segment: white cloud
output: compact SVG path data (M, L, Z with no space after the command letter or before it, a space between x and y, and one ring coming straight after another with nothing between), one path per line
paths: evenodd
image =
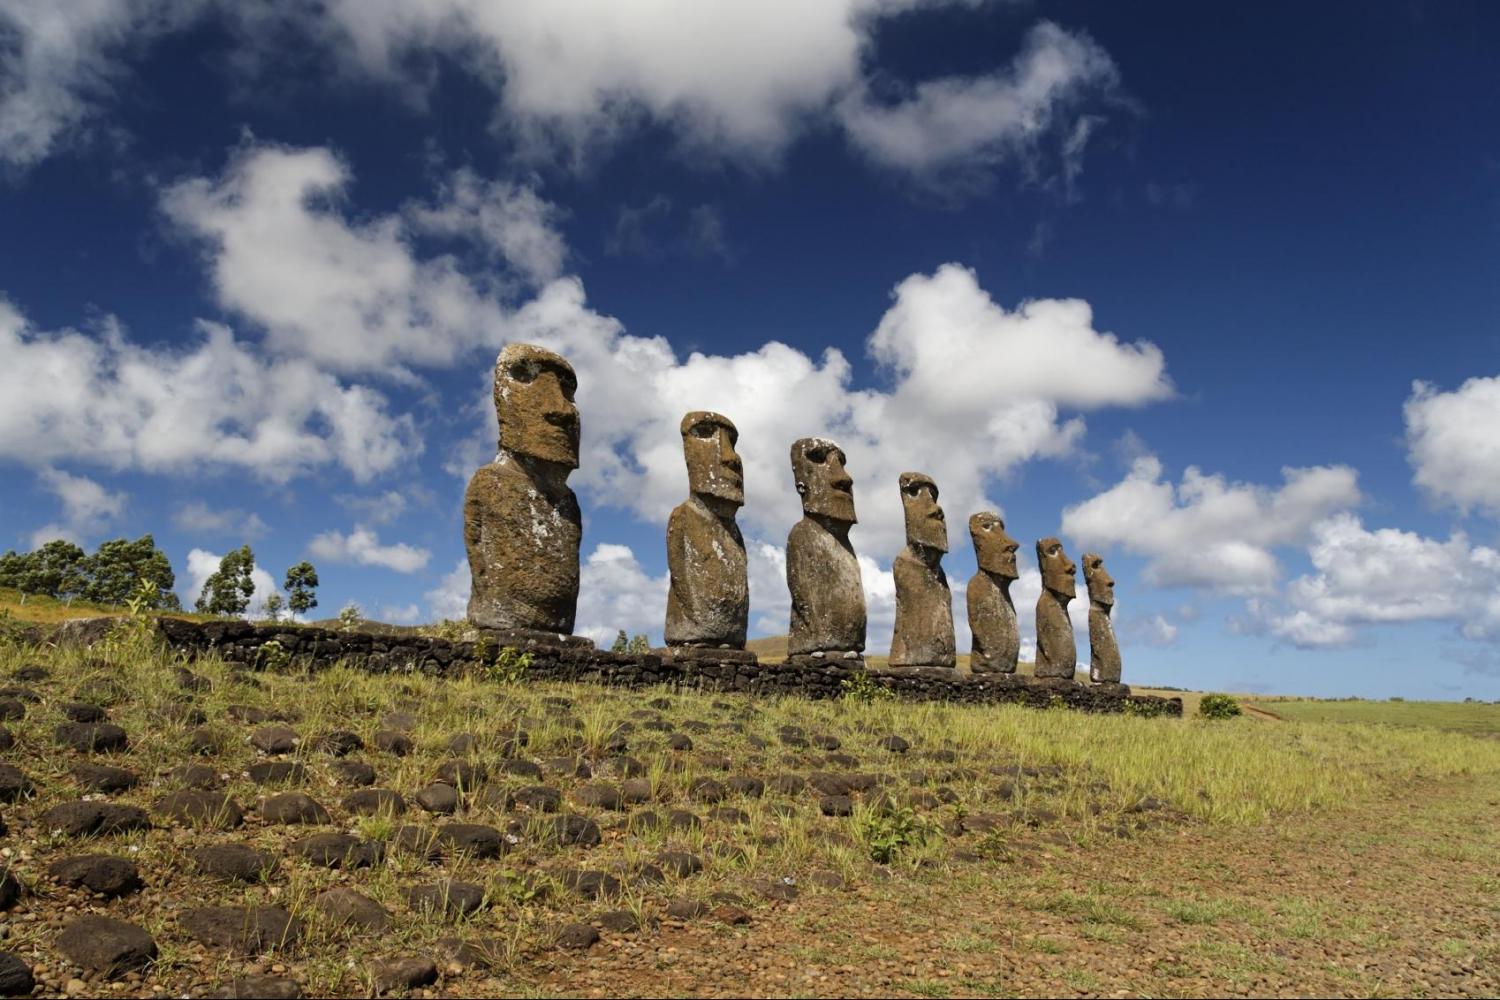
M459 169L440 192L440 197L433 204L408 206L407 217L418 232L470 239L488 250L494 260L507 262L532 284L541 285L560 276L568 252L557 227L560 211L529 188L503 181L485 181L469 169Z
M109 491L95 481L86 477L73 475L58 469L47 467L38 471L37 475L43 486L59 498L63 508L61 522L49 524L32 533L31 540L33 549L54 539L65 539L76 543L103 530L123 514L127 500L126 493Z
M580 592L574 633L592 638L597 644L608 647L622 628L632 635L639 633L650 635L653 644L661 643L668 586L667 574L654 578L643 569L629 546L601 542L584 560L580 568Z
M194 548L188 553L186 590L180 592L184 607L191 608L197 600L208 578L218 570L222 556L201 548ZM278 590L272 576L257 564L252 567L252 580L254 588L246 614L251 618L264 614L265 599Z
M582 466L572 479L598 503L625 505L649 522L662 523L687 492L678 425L684 411L709 408L727 414L740 429L739 453L745 465L747 501L740 519L752 536L779 541L801 515L786 454L791 441L810 434L834 437L847 452L861 522L853 536L856 550L887 561L905 541L897 478L901 471L917 468L935 476L953 519L996 504L984 497L984 481L1031 459L1067 455L1085 430L1082 417L1062 418L1059 409L1143 404L1171 394L1160 351L1149 343L1122 344L1112 335L1094 330L1088 304L1075 300L1039 300L1009 312L992 301L970 270L947 264L930 276L914 275L896 287L894 303L869 341L871 351L892 376L890 391L851 389L851 366L840 351L829 349L816 359L777 341L733 357L693 353L681 361L666 340L628 335L617 321L587 309L581 284L571 278L552 283L516 313L511 331L520 339L541 344L566 356L578 371L583 434ZM488 457L497 433L488 402L467 454ZM933 448L934 441L962 442L962 447Z
M1145 617L1126 617L1117 622L1118 632L1133 642L1152 647L1164 647L1173 645L1179 636L1180 628L1159 612Z
M1476 507L1500 517L1500 440L1494 430L1500 426L1500 377L1471 378L1452 392L1441 392L1429 383L1416 381L1404 408L1408 459L1414 470L1414 482L1436 499L1456 506L1464 512Z
M876 63L876 33L883 20L916 9L951 5L958 0L766 0L751 4L707 4L692 0L663 0L625 5L606 0L421 0L334 0L258 5L195 0L164 4L150 0L74 0L66 4L24 3L0 10L0 38L8 27L14 42L0 51L0 158L24 169L102 120L134 57L162 35L191 25L206 12L218 14L232 40L222 60L233 85L247 89L279 84L279 52L289 37L324 48L328 78L359 78L392 84L409 102L424 102L436 77L434 58L450 58L493 94L495 126L519 139L522 151L536 159L562 157L580 164L645 125L676 135L681 150L704 160L773 167L797 137L828 124L842 130L853 147L883 166L922 176L959 167L972 172L1017 159L1033 175L1042 139L1057 136L1064 184L1072 184L1086 137L1101 118L1086 109L1096 104L1118 104L1118 74L1112 59L1092 40L1044 21L1033 26L1008 64L977 75L918 81L888 102L882 94L893 88ZM522 255L557 273L545 240L525 244Z
M347 385L301 360L265 361L238 342L227 326L200 321L200 342L182 349L148 348L131 343L116 320L106 319L92 335L73 330L46 332L31 328L17 309L0 296L0 457L35 466L65 459L151 472L183 472L207 465L237 466L273 482L284 482L312 468L336 461L358 480L365 481L421 451L411 416L390 416L384 395L363 386Z
M401 573L413 573L425 567L432 555L429 550L402 543L381 546L377 533L363 526L357 526L347 535L337 531L328 531L315 536L309 544L309 551L316 557L330 562L383 567Z
M428 606L429 615L436 621L448 620L461 621L467 617L467 606L471 589L471 572L466 558L460 558L450 573L444 575L437 587L424 593L423 597Z
M1392 528L1367 530L1358 517L1344 512L1315 525L1308 551L1315 573L1294 579L1286 588L1283 609L1256 608L1269 631L1301 647L1345 646L1359 641L1359 626L1423 622L1452 622L1466 639L1500 639L1500 552L1486 546L1473 546L1461 531L1443 541Z
M68 0L60 2L23 2L0 5L0 163L23 169L39 162L59 147L86 137L97 125L97 106L109 99L128 76L126 58L158 37L189 22L204 5L198 0L177 0L166 4L149 0Z
M360 522L364 524L383 525L394 521L408 510L409 502L405 494L398 490L389 490L379 494L367 496L341 496L335 497L340 505L360 515Z
M192 178L170 186L162 194L162 208L171 221L205 242L207 264L219 304L266 329L268 347L275 353L305 356L324 368L400 376L399 365L448 366L479 345L497 345L504 337L506 310L461 272L456 258L448 254L420 260L413 251L407 225L400 215L384 215L362 222L346 221L334 206L350 180L348 169L328 148L291 149L262 145L241 150L220 179ZM433 227L450 218L441 207L420 209ZM490 239L503 239L489 230L502 222L492 219L474 223ZM528 245L519 251L534 259L540 252ZM529 233L533 220L520 219L519 226ZM468 184L449 192L473 192ZM526 245L534 237L523 235L516 239Z
M263 536L269 531L269 527L259 515L236 508L214 509L202 501L192 501L178 506L172 516L174 525L182 531L197 534L231 535L246 540L253 540Z
M419 608L415 603L405 605L383 605L379 612L379 619L384 622L395 624L415 624L421 619L421 613Z
M1279 488L1227 481L1223 476L1205 474L1195 467L1187 468L1178 487L1162 479L1162 465L1154 455L1137 457L1124 480L1102 493L1063 512L1062 531L1086 548L1114 546L1148 558L1143 578L1154 585L1203 587L1231 593L1266 593L1276 584L1281 572L1272 548L1303 543L1317 521L1360 502L1356 471L1344 465L1282 470L1285 484Z
M974 77L951 77L921 82L902 100L889 104L876 99L863 83L846 95L839 105L839 117L854 144L878 163L922 177L984 170L1000 162L1018 160L1033 170L1040 142L1047 136L1058 134L1064 181L1069 186L1079 170L1084 146L1100 119L1092 115L1076 116L1069 113L1087 97L1111 94L1118 86L1118 71L1107 53L1085 35L1074 35L1045 20L1030 29L1022 49L1007 68Z

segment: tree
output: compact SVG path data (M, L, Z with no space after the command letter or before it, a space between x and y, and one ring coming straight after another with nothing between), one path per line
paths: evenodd
M225 555L221 560L217 571L207 579L196 603L196 608L199 612L217 615L235 616L244 614L248 608L254 589L252 574L254 563L253 552L247 544Z
M288 606L293 615L304 614L318 605L314 592L319 585L319 580L315 567L309 562L304 560L287 570L284 587L288 595Z
M147 534L134 541L120 538L104 542L86 562L87 581L83 596L89 601L103 605L120 606L144 593L144 584L149 583L155 591L147 606L152 610L177 610L181 606L174 591L175 576L167 556L157 548L152 534Z
M20 589L29 593L45 595L64 600L83 596L87 583L88 558L82 549L74 543L59 539L54 539L28 555L26 568L22 575Z
M620 629L611 647L611 652L616 653L625 653L628 647L628 638L625 630Z
M643 634L638 634L631 638L626 650L629 654L639 655L649 653L650 650L648 637Z
M284 601L279 593L274 592L265 599L264 606L264 610L266 618L273 622L277 621L284 606Z

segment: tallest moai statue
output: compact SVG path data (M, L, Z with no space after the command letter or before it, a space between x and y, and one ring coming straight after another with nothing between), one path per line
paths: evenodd
M473 584L467 612L473 624L493 628L570 634L574 626L579 585L580 507L566 479L579 464L580 422L574 399L577 381L573 368L561 356L531 344L509 344L501 351L495 367L494 400L499 420L499 452L494 462L480 468L469 482L464 503L464 533Z

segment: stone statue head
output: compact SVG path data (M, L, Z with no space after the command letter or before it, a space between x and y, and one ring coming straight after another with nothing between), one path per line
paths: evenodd
M577 383L576 375L571 365L562 357L543 348L528 344L510 343L500 352L495 367L494 400L499 421L501 447L507 451L573 469L579 466L580 423L578 411L573 401Z
M742 463L734 447L738 438L737 429L727 417L710 411L695 411L687 413L680 424L691 494L724 501L737 507L744 504Z
M1020 544L1007 533L1004 522L998 513L986 511L973 514L968 522L979 568L984 571L1013 581L1018 577L1017 560L1016 554Z
M948 542L945 515L938 503L938 489L932 478L922 473L907 472L900 475L899 481L905 517L906 538L909 544L919 545L938 552L948 552Z
M1072 598L1076 596L1076 585L1075 580L1076 566L1065 554L1061 540L1050 537L1039 540L1035 545L1044 589L1060 597Z
M1114 581L1105 568L1102 557L1094 553L1086 553L1083 557L1083 570L1090 601L1103 607L1111 607L1115 604L1114 593Z
M804 514L823 516L835 521L853 524L857 522L852 492L853 484L845 469L846 455L835 442L824 438L803 438L792 443L790 455L797 493L801 496Z

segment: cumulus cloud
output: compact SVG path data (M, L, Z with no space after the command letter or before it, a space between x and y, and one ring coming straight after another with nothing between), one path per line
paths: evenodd
M1158 613L1143 617L1126 617L1117 623L1119 633L1133 642L1152 647L1164 647L1173 645L1178 638L1180 627L1172 622L1163 614Z
M1268 593L1282 573L1273 548L1304 543L1315 523L1360 501L1356 472L1345 465L1283 469L1284 485L1278 488L1233 482L1189 466L1177 486L1163 479L1162 465L1154 455L1137 457L1124 480L1104 492L1063 512L1062 531L1087 548L1115 546L1148 559L1143 578L1154 585L1202 587L1230 593Z
M1473 640L1500 639L1500 553L1491 547L1474 545L1459 531L1444 541L1393 528L1367 530L1357 516L1342 512L1315 525L1307 554L1316 572L1296 578L1286 588L1283 607L1258 609L1268 631L1300 647L1348 646L1360 640L1360 626L1424 622L1451 622L1464 638Z
M342 495L335 498L339 504L359 515L361 524L378 525L387 524L399 518L409 507L409 502L405 493L399 490L388 490L378 494L366 496L350 495Z
M379 611L379 620L395 624L415 624L421 619L421 611L415 603L404 605L383 605Z
M366 480L421 452L412 417L390 415L385 396L365 386L345 384L302 359L267 361L237 341L228 326L200 321L198 343L179 349L142 347L131 342L118 322L108 317L95 332L34 330L12 304L0 296L0 457L35 466L66 459L151 472L183 472L209 464L246 469L269 481L284 482L313 467L337 462L359 481Z
M34 165L65 144L83 139L99 127L98 110L128 75L128 59L159 37L191 21L205 7L201 0L187 0L165 4L151 0L70 0L64 3L25 2L0 5L0 164L23 169Z
M432 203L408 205L405 215L417 232L467 239L486 249L492 260L510 264L530 283L539 285L560 276L568 252L557 226L561 211L527 187L505 181L483 179L469 169L456 171Z
M553 282L515 313L511 332L564 354L578 371L584 459L573 480L597 502L625 505L646 521L661 524L687 488L678 427L683 411L710 408L729 415L739 428L747 501L740 518L752 536L779 541L801 515L792 486L786 448L798 437L818 435L836 438L848 453L860 522L853 536L857 550L888 560L904 542L903 518L896 484L900 471L918 468L934 476L954 517L997 504L985 498L985 481L1032 459L1066 455L1085 431L1084 420L1060 410L1142 405L1172 393L1161 352L1149 343L1128 344L1095 329L1088 304L1075 300L1032 300L1012 312L995 303L966 268L949 264L930 275L913 275L895 287L892 304L868 345L890 379L889 390L851 388L852 368L842 352L830 348L815 358L777 341L733 357L693 353L681 360L665 338L628 335L621 324L588 308L581 283L569 278ZM488 403L468 453L486 454L497 436ZM963 448L932 448L933 441L962 441Z
M429 550L404 543L381 545L377 533L363 526L357 526L348 535L338 531L329 531L316 535L309 544L309 550L316 557L330 562L382 567L401 573L412 573L426 567L431 555Z
M42 485L56 496L62 505L62 521L48 524L32 533L31 542L34 549L54 539L64 539L76 543L101 531L123 514L127 500L124 492L111 492L94 480L49 467L38 471L38 477Z
M186 591L179 591L185 607L192 607L199 597L208 578L217 571L223 556L201 548L193 548L188 554L186 567L187 571ZM246 615L252 617L263 615L266 598L278 590L271 575L256 564L252 569L252 580L254 588Z
M341 216L336 203L351 178L347 166L327 148L291 149L257 144L240 151L220 178L189 178L166 188L161 208L172 222L204 242L207 268L219 304L265 329L268 347L277 354L304 356L327 370L397 374L400 365L447 366L476 347L500 343L505 326L505 309L462 272L455 257L446 253L423 259L414 254L406 221L397 213L355 223ZM533 215L522 212L505 217L522 231L511 246L529 268L540 267ZM454 202L451 213L428 205L416 214L429 228L458 227L463 208ZM504 249L507 240L489 230L506 225L504 220L478 219L472 224Z
M1064 183L1070 185L1080 169L1086 141L1101 119L1073 112L1086 97L1110 95L1119 86L1118 69L1105 51L1085 35L1070 33L1045 20L1031 29L1014 61L1004 69L973 77L952 77L922 82L892 104L875 98L864 82L850 91L839 103L839 117L853 144L879 164L923 177L937 177L988 169L999 162L1017 160L1034 173L1039 144L1047 135L1056 135Z
M471 575L469 566L466 558L460 558L452 571L444 575L437 586L423 594L430 615L435 621L448 620L460 621L466 618L468 601L471 589Z
M875 36L883 19L916 9L950 5L956 0L767 0L742 5L679 0L624 5L606 0L426 0L409 3L332 0L249 5L199 0L170 4L141 0L78 0L65 4L12 4L0 13L0 36L14 39L0 53L0 156L22 168L40 161L60 142L102 118L132 56L160 37L214 11L234 39L223 63L243 87L279 63L273 56L291 35L302 45L322 43L334 74L389 85L412 103L426 100L437 56L456 63L493 95L495 124L533 158L585 162L643 126L663 129L689 155L712 161L773 167L799 135L830 125L843 131L852 147L883 166L923 177L959 166L971 171L1018 159L1034 174L1040 141L1055 135L1065 181L1076 174L1083 143L1101 117L1090 108L1117 103L1118 74L1112 59L1093 41L1044 20L1031 29L1009 64L973 76L920 80L897 93L876 64Z
M263 536L269 531L269 527L258 514L237 508L214 509L202 501L191 501L177 507L172 515L173 523L181 531L196 534L227 535L247 540L253 540Z
M1500 517L1500 441L1494 431L1500 424L1500 377L1470 378L1454 391L1443 392L1426 382L1416 381L1404 408L1408 457L1414 471L1414 482L1437 501L1450 504L1466 512L1475 508Z

